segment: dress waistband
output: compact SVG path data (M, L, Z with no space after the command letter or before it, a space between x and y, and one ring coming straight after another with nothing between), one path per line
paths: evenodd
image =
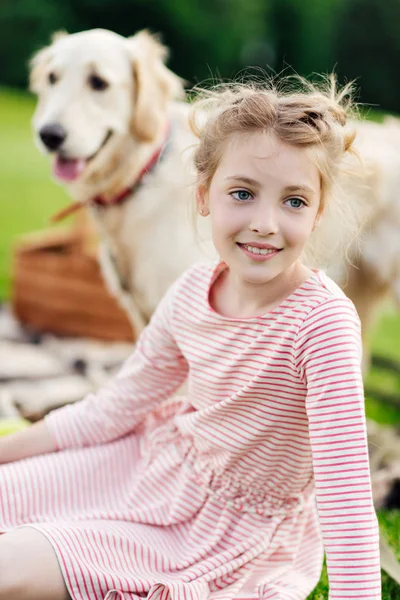
M210 469L204 468L204 463L200 465L194 456L192 461L189 453L186 463L190 469L190 477L211 495L224 501L226 505L240 512L252 513L262 517L281 516L290 516L300 513L313 495L314 489L314 482L312 477L300 493L277 494L264 480L260 482L251 477L240 478L227 470Z
M292 516L302 511L313 495L314 489L314 481L312 476L302 491L297 493L278 494L276 488L272 488L265 480L260 481L251 476L240 478L223 465L220 467L210 466L210 460L199 452L195 446L192 438L183 436L174 423L169 422L155 429L146 441L146 462L150 462L152 457L167 446L172 446L176 453L178 462L182 464L186 471L187 477L196 483L204 492L225 502L227 506L244 513L252 513L262 517L281 516Z

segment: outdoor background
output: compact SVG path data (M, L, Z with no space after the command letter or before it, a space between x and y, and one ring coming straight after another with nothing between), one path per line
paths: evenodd
M161 33L163 41L171 50L169 66L192 85L211 78L232 78L251 64L275 73L290 68L305 76L336 69L340 83L356 79L368 118L381 119L387 113L400 115L400 96L397 82L400 69L400 0L62 0L1 0L0 7L0 302L10 295L12 245L21 233L48 227L48 217L68 202L65 192L51 180L48 162L35 150L30 129L30 121L34 108L34 99L27 92L27 65L32 54L48 43L53 32L62 29L71 32L98 27L107 28L129 36L143 27ZM374 355L395 361L393 370L374 366L366 379L367 415L382 423L400 424L400 377L395 365L400 363L400 314L389 300L376 327L372 343ZM395 511L381 513L379 517L400 557L400 514ZM400 599L400 589L388 578L384 578L384 598ZM326 598L326 574L313 596L314 600Z

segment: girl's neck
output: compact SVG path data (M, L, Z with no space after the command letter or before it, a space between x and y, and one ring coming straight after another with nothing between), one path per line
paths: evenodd
M210 300L211 304L218 313L224 316L238 318L250 318L265 314L277 307L301 285L314 274L312 270L298 262L283 273L266 283L256 284L242 280L229 270L229 267L224 268L211 289Z

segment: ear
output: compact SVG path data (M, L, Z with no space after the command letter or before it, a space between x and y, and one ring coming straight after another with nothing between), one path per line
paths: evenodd
M52 35L51 40L52 44L38 51L31 59L29 65L29 88L32 92L37 93L40 91L40 83L46 66L49 62L52 54L51 50L53 45L62 38L68 35L65 31L57 31Z
M201 216L208 216L210 213L207 200L208 200L208 194L206 188L203 184L199 184L196 189L196 204L197 210Z
M168 105L172 100L184 98L184 82L164 65L167 55L167 48L161 44L157 38L144 30L127 40L130 55L132 59L133 68L135 103L131 127L132 134L141 141L152 141L165 126Z
M51 46L42 49L35 54L31 59L29 65L30 72L29 75L29 90L37 94L40 90L40 84L42 80L44 71L46 66L49 62L51 57Z
M51 41L53 44L57 42L57 41L66 37L69 35L67 31L63 30L59 30L55 32L54 32L51 37Z

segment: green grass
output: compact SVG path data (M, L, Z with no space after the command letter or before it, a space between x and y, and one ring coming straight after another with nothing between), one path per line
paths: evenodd
M18 236L27 232L48 227L48 218L68 201L64 190L51 181L49 162L35 149L30 123L34 108L34 99L28 95L7 90L0 90L0 209L0 299L7 297L10 291L11 260L12 246Z
M67 204L68 199L64 190L51 181L49 163L35 148L31 132L30 122L34 108L34 99L25 94L7 90L0 90L0 191L0 299L9 297L10 285L12 246L18 236L24 233L48 227L48 218L61 207ZM400 316L389 306L382 315L372 336L372 347L374 353L400 361ZM373 368L365 381L368 387L400 396L400 376L388 372L381 369ZM371 396L367 396L366 401L367 416L383 423L400 424L400 406L396 407L380 403ZM378 516L382 528L387 532L390 542L400 558L400 512L381 512ZM400 588L388 577L383 574L383 600L400 599ZM320 583L309 598L313 600L325 600L327 596L327 577L325 567ZM372 110L369 116L379 120L381 116Z
M383 393L395 396L399 399L399 404L396 406L388 404L383 405L369 394L366 395L366 411L368 417L375 420L380 423L397 425L400 424L400 375L391 371L375 367L373 367L368 374L365 381L365 385L367 389L378 390ZM393 306L389 305L385 309L376 325L371 338L372 351L377 356L389 358L396 361L400 364L400 316Z
M386 536L388 541L393 549L395 549L397 557L400 561L400 511L380 511L378 514L379 523ZM400 600L400 586L395 582L384 572L382 572L382 600ZM310 594L307 600L328 600L328 579L326 565L324 564L322 574L319 582L312 594Z

